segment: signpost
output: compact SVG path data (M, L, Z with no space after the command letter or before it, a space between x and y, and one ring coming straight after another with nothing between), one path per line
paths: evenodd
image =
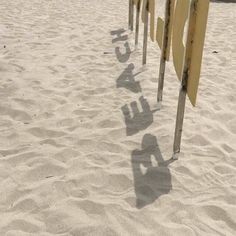
M164 80L166 63L169 59L171 46L172 45L173 62L177 76L181 83L179 94L174 141L173 150L173 158L178 160L178 155L180 152L180 148L185 108L186 96L187 94L192 105L195 106L199 82L205 36L209 6L209 0L166 0L165 13L165 19L158 18L156 31L155 33L155 0L143 0L142 20L144 23L143 59L143 65L146 64L149 14L150 12L150 36L152 41L154 41L156 32L156 41L161 49L161 54L158 84L158 89L157 100L158 106L160 109L163 95ZM138 32L139 22L139 14L137 10L136 23L136 33ZM186 44L183 43L185 36L185 30L186 32ZM133 2L140 2L137 0L133 0ZM185 29L186 22L188 27ZM136 38L135 43L139 40Z
M139 28L140 11L141 7L141 0L133 0L133 1L136 6L136 24L135 39L135 46L139 45L138 44Z
M133 0L129 0L129 8L128 23L128 27L132 32L133 30L133 13L134 9L133 4Z
M147 52L148 31L149 15L150 12L150 36L152 41L156 40L155 39L155 0L143 0L142 16L142 20L144 24L144 31L143 48L143 65L145 65L146 64Z
M189 18L185 51L183 58L182 69L180 66L180 60L176 58L176 63L175 65L176 71L180 76L180 71L181 69L181 84L180 88L178 104L176 122L173 151L173 159L177 159L180 152L181 139L182 133L185 108L186 95L187 93L193 106L195 106L201 66L202 57L206 28L208 14L209 4L209 0L191 0L190 5ZM184 18L187 14L183 14L183 9L189 9L186 7L189 3L189 0L182 0L182 4L177 4L175 14L175 20ZM181 32L184 32L184 24L182 24ZM173 45L175 41L176 42L173 33ZM175 35L178 35L177 31ZM173 54L175 53L173 49Z
M165 18L164 22L159 16L157 23L157 28L156 39L158 44L161 49L161 55L159 71L158 86L157 101L157 105L160 110L163 94L164 80L166 63L169 59L170 50L171 42L171 38L173 21L173 17L175 0L166 0L165 13Z
M136 18L135 35L135 46L139 45L138 44L139 28L140 14L141 4L142 0L129 0L129 15L128 20L129 18L128 28L132 31L133 31L134 25L133 21L134 17L134 6L136 6Z

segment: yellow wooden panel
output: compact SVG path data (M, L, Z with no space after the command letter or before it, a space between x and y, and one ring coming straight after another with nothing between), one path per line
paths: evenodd
M156 40L160 48L161 50L162 48L163 37L164 29L164 22L162 18L158 17L157 22L156 38Z
M133 4L135 5L139 5L137 4L143 0L133 0Z
M147 8L148 0L143 0L142 9L142 13L141 18L143 23L145 23L145 14L147 10Z
M198 0L197 5L195 32L193 36L192 45L192 52L190 68L189 73L189 77L187 87L187 92L190 100L193 106L197 105L196 104L196 100L198 88L201 69L202 58L204 45L205 35L207 22L209 6L209 0Z
M147 10L150 14L150 36L152 41L156 40L155 39L155 0L143 0L142 13L142 22L145 23L145 11ZM147 7L148 5L148 9Z
M155 40L155 0L149 0L149 6L148 10L150 14L150 36L152 41L154 42Z
M173 24L172 46L173 59L175 70L180 81L181 79L183 69L184 55L185 51L185 47L183 43L184 28L188 17L189 8L190 6L190 1L188 0L177 0L175 10Z
M173 22L175 6L175 0L171 0L171 4L170 15L165 14L169 21L169 27L168 40L166 52L166 60L169 61L170 53L172 34L173 26ZM164 35L164 31L165 23L163 19L159 17L158 18L157 23L156 36L156 40L160 48L161 50L162 48L162 44Z
M167 47L166 56L166 60L169 61L170 53L172 39L173 23L174 16L175 4L176 0L171 0L170 18L169 27L168 43Z

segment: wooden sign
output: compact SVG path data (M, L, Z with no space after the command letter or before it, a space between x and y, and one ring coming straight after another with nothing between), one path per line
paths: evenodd
M141 2L141 0L132 0L134 5L138 5L139 2Z
M152 41L154 42L155 40L155 32L156 34L155 29L155 0L143 0L142 15L142 19L143 23L147 23L147 18L146 16L149 12L150 14L150 36Z
M179 20L179 26L175 21L174 25L175 27L179 27L179 34L176 29L173 33L173 50L174 60L176 72L178 76L181 80L181 86L179 96L177 112L175 133L173 151L173 158L178 160L178 155L180 151L181 140L183 128L183 124L185 108L186 94L188 94L190 100L193 106L195 106L201 66L202 57L205 35L208 14L209 4L209 0L178 0L176 7L175 16L174 20ZM179 40L183 41L183 37L184 27L186 20L186 16L189 16L187 31L186 47ZM181 55L178 57L177 52ZM184 51L182 54L182 49Z
M144 29L143 48L143 60L142 64L144 65L146 64L147 52L148 33L148 28L149 14L150 12L150 36L152 41L156 40L155 39L155 4L155 0L143 0L142 15L142 20L144 24Z
M138 44L139 28L139 24L140 12L142 0L131 0L133 1L133 5L137 6L136 7L136 21L135 36L135 46L139 45Z
M156 34L156 40L158 44L160 49L163 49L163 43L165 46L165 43L163 42L166 38L167 42L167 46L166 50L165 57L167 61L169 60L171 44L172 33L173 23L174 12L175 4L175 0L166 0L165 18L158 17L157 21ZM165 34L165 31L168 31L167 34ZM168 26L168 30L167 28Z
M163 92L164 82L165 73L166 61L169 61L171 43L172 33L173 21L175 2L175 0L166 0L165 13L165 18L164 20L159 17L157 23L157 35L156 39L160 48L161 48L161 54L159 72L158 85L157 102L157 106L160 110L162 103Z
M202 59L204 46L205 36L207 23L209 6L209 0L199 0L197 4L197 10L195 14L196 19L195 20L195 31L192 38L192 46L191 59L189 71L189 76L187 86L187 90L188 96L193 106L197 105L196 104L197 93L198 89L201 70Z
M181 135L182 135L184 114L185 108L186 96L187 94L192 105L196 106L196 101L199 82L204 44L209 6L209 0L166 0L165 15L165 19L158 17L156 31L155 33L155 0L143 0L142 15L142 20L144 24L143 61L143 64L146 64L147 45L147 41L149 14L150 12L150 36L152 41L156 40L161 50L161 57L159 73L158 91L157 100L158 104L161 104L164 84L164 80L166 61L169 60L171 48L172 49L173 61L174 67L178 78L181 82L181 86L179 95L174 144L174 153L173 158L177 158L177 156L180 151ZM137 4L139 0L132 0Z
M192 4L190 0L177 0L174 16L172 44L173 60L175 69L179 79L181 81L184 67L184 58L186 55L186 50L192 50L191 55L188 59L190 62L187 88L187 92L190 100L193 106L195 106L201 68L202 56L203 49L204 45L205 34L207 22L209 4L209 0L199 0L197 1L193 0ZM191 37L191 43L185 46L183 42L184 40L184 29L187 22L187 19L193 17L194 17L191 27L187 31L194 30L189 37ZM191 12L191 4L195 5L194 8ZM190 49L185 47L190 47ZM187 32L188 34L191 32Z
M129 7L128 22L128 30L129 28L132 32L133 30L133 2L132 1L134 0L129 0Z

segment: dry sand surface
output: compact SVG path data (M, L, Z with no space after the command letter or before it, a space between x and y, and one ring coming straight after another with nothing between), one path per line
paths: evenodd
M171 162L172 149L179 84L171 60L167 65L163 109L156 112L156 100L157 82L160 52L156 44L149 41L147 67L142 69L142 23L138 50L134 50L134 35L126 30L122 35L128 35L126 41L116 41L111 32L122 28L127 29L127 18L128 0L0 0L0 221L0 236L48 236L52 235L69 236L93 235L98 236L128 235L135 236L195 236L236 235L236 33L236 3L211 3L197 107L193 108L187 100L182 147L182 152L178 161ZM126 83L124 71L127 67L126 74L132 72L136 75L131 83ZM125 51L124 43L132 53L127 55L122 55Z

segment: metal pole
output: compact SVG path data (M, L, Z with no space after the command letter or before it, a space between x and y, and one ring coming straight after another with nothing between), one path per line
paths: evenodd
M149 6L146 6L145 11L144 27L144 33L143 48L143 65L147 64L146 63L147 53L147 49L148 33L148 9L147 11L148 7Z
M171 0L166 0L165 15L165 20L163 37L162 48L160 63L159 74L158 84L157 103L159 109L161 108L161 104L163 96L164 78L165 75L166 59L167 48L168 46L170 22L171 6Z
M196 19L197 3L198 0L193 0L191 1L190 12L190 17L188 26L187 37L186 48L184 62L184 67L182 75L181 86L179 94L178 106L177 111L176 124L174 141L173 152L173 159L178 159L178 156L180 152L181 140L183 128L183 122L184 118L185 106L187 90L187 86L189 75L189 70L191 62L192 51L192 47L195 30Z
M139 29L139 25L140 13L140 8L141 4L140 0L139 0L136 6L136 29L135 42L135 46L139 45L138 44Z

